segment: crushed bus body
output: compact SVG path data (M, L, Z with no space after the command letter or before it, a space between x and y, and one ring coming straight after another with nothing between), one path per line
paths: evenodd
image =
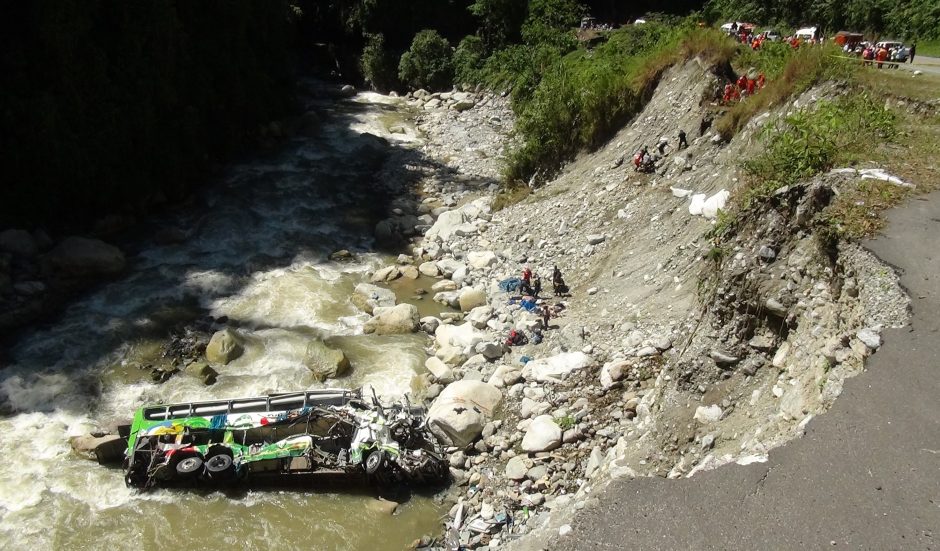
M327 389L278 394L260 397L147 406L136 411L128 433L124 464L125 481L128 486L143 489L162 486L206 485L272 481L298 475L359 475L377 483L439 483L448 477L447 464L435 439L426 426L424 408L413 406L406 400L384 407L375 396L365 400L361 391Z

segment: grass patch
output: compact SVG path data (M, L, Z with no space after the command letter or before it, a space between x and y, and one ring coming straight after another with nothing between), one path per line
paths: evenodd
M493 201L491 208L494 212L499 211L512 205L520 202L531 194L531 188L521 181L516 181L509 184L504 184L499 191Z
M784 44L773 43L767 45L757 52L746 50L736 62L744 71L763 71L768 80L765 88L755 95L737 103L715 122L715 129L725 140L729 140L735 135L756 115L784 102L793 96L800 93L821 82L828 80L849 78L855 67L853 63L839 57L839 50L834 47L822 47L802 48L795 50Z
M849 94L833 101L821 100L811 109L801 109L764 128L761 135L767 144L762 154L744 163L748 179L736 202L746 209L756 200L761 200L778 188L793 184L843 164L853 164L863 159L872 148L870 144L886 143L896 136L896 116L886 108L880 99L867 92Z
M940 40L932 40L919 42L917 44L915 58L916 63L916 56L923 55L931 57L940 57Z
M881 70L866 67L858 71L856 75L858 82L874 93L889 97L908 98L925 102L936 101L940 100L940 75L929 73L914 76L912 72L897 70Z
M579 151L598 147L640 111L651 96L664 71L677 62L700 55L710 63L728 62L735 51L734 43L717 31L685 27L678 29L656 24L626 27L611 33L608 41L593 50L578 49L548 65L534 89L514 89L514 109L518 116L516 128L522 139L521 145L510 154L506 177L508 181L527 180L537 171L546 178Z

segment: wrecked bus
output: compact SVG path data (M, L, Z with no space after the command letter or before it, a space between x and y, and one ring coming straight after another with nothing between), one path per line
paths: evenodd
M146 406L136 411L127 435L127 445L123 466L127 486L141 489L162 486L227 484L248 480L255 482L297 475L362 475L374 482L436 483L445 480L449 471L437 442L426 426L424 408L412 406L406 399L385 407L375 396L365 400L361 390L325 389L276 394L259 397Z

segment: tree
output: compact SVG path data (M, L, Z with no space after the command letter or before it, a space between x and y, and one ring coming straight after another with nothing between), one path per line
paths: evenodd
M426 29L421 31L415 36L410 48L402 55L399 65L399 78L407 85L414 89L421 88L440 90L448 88L452 85L454 72L453 65L453 55L449 42L433 30Z
M520 31L527 14L527 0L477 0L467 9L480 20L479 33L487 52L492 52L520 39Z
M384 36L380 34L366 35L366 43L360 61L360 66L364 79L370 84L373 89L384 92L395 88L399 83L396 71L397 60L395 55L386 50Z

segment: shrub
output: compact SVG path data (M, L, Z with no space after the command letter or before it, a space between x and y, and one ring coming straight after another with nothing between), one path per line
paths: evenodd
M870 142L891 140L896 134L896 119L892 112L866 93L858 93L832 101L821 101L813 108L800 110L765 128L762 133L766 146L762 154L743 165L750 177L749 185L745 189L741 206L746 209L753 200L764 197L780 187L793 184L834 167L837 163L855 161L855 155L864 152Z
M508 180L527 180L539 169L546 177L581 149L595 147L608 138L641 109L652 93L662 73L671 65L682 59L700 56L710 61L727 63L734 50L729 40L714 31L677 29L653 23L627 27L611 34L609 40L592 51L578 50L549 61L543 72L525 81L514 80L513 107L517 114L517 129L522 137L522 144L511 153L506 174ZM531 65L538 70L538 57Z
M397 62L395 55L386 50L384 35L380 33L366 36L366 43L360 59L360 67L364 78L374 90L386 92L397 87L399 83L396 70Z
M463 38L458 45L454 53L453 59L454 73L454 82L460 84L467 84L479 82L481 78L481 69L483 68L485 59L485 49L483 41L480 37L474 35L470 35Z
M823 47L801 48L795 51L790 48L768 48L766 54L761 53L758 57L745 57L758 69L764 69L768 77L768 84L760 93L736 104L715 122L716 129L723 138L728 140L744 127L753 116L785 101L793 95L800 93L821 82L832 79L847 78L852 74L853 63L840 57L837 47Z
M421 88L432 90L442 90L448 88L452 85L454 73L452 50L448 41L433 30L422 30L415 37L408 51L402 55L399 65L399 77L403 83L414 89Z

